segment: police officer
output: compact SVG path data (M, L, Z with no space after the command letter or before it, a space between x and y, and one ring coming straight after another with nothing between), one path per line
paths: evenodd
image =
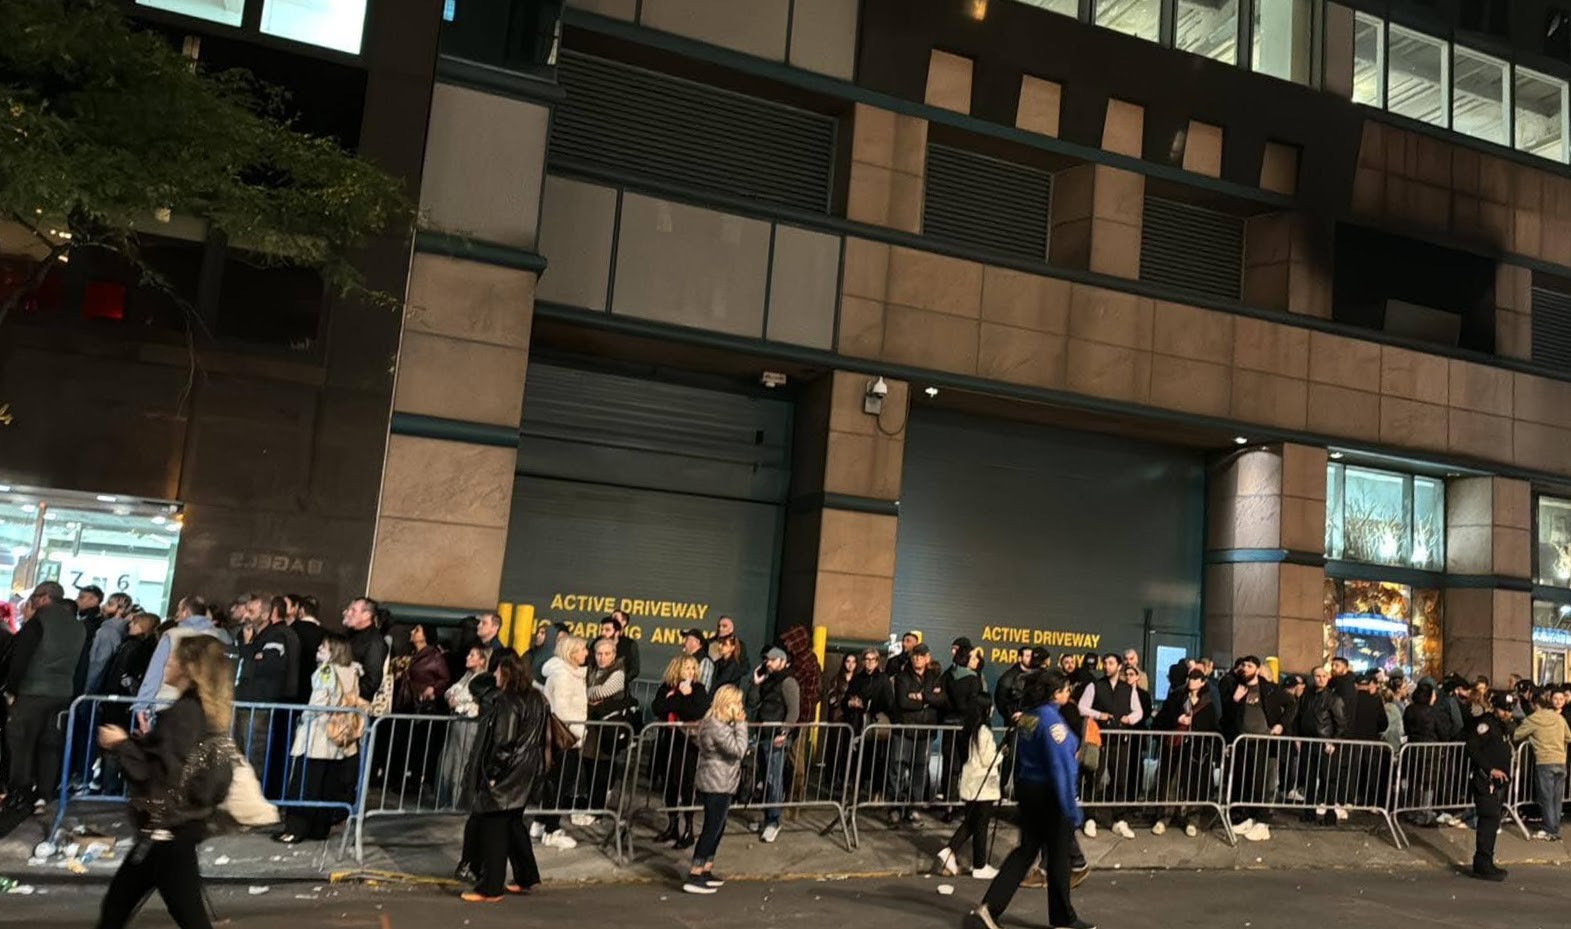
M1477 812L1476 844L1472 875L1484 880L1503 881L1508 872L1495 866L1494 857L1497 835L1501 824L1504 799L1509 788L1512 754L1509 738L1509 732L1518 703L1516 695L1508 691L1494 691L1489 698L1490 713L1473 717L1467 730L1466 752L1472 764L1471 785Z
M1045 857L1048 886L1048 925L1065 929L1095 929L1078 917L1071 903L1070 849L1073 833L1083 820L1076 793L1078 740L1060 712L1071 696L1071 680L1057 670L1047 670L1030 675L1024 695L1025 710L1019 724L1015 780L1019 811L1020 844L1008 855L980 905L965 917L964 929L997 929L997 920L1003 914L1038 855Z

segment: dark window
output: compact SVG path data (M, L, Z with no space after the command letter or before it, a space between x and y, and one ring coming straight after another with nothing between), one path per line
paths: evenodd
M1531 329L1532 333L1532 360L1536 363L1552 367L1565 372L1571 372L1571 293L1535 285L1532 290Z
M1046 260L1051 180L1048 172L934 143L927 150L923 219L923 234L936 240L1037 261Z
M1547 56L1560 61L1571 61L1571 15L1564 7L1550 7L1544 12L1543 53Z
M323 302L323 286L317 274L307 269L264 267L242 253L230 251L225 261L217 317L216 336L305 352L313 350L320 331Z
M1427 343L1492 353L1494 349L1494 306L1495 263L1485 257L1366 228L1344 224L1337 227L1334 255L1333 318L1337 321Z

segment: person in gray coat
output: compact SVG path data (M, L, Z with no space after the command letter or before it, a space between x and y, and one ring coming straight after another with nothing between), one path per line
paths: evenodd
M695 776L695 786L703 811L703 824L694 852L689 874L683 886L685 892L697 894L714 894L725 881L713 872L713 864L725 827L730 804L739 784L742 762L748 747L747 725L742 692L735 686L725 685L715 693L708 712L699 724L697 733L698 761Z

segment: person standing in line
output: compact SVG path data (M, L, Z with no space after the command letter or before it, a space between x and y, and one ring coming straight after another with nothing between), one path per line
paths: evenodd
M317 655L324 633L317 616L320 608L318 601L309 595L291 594L286 596L287 606L287 623L295 635L298 643L298 682L294 691L297 702L308 702L312 689L312 681L316 668L311 659Z
M475 840L480 853L479 881L474 890L461 894L462 901L474 903L501 902L504 893L528 895L540 884L540 876L522 814L532 797L535 783L544 771L549 707L545 698L533 685L532 674L521 658L509 651L498 660L494 671L497 687L484 697L474 755L468 776L473 799L471 818L475 823ZM504 884L508 863L512 863L513 882Z
M694 658L699 667L698 681L708 691L713 691L714 663L709 656L708 641L701 630L695 628L684 631L681 645L683 654Z
M102 621L93 637L84 644L88 655L86 672L83 681L82 694L98 694L102 692L104 674L110 660L126 637L128 627L133 616L131 596L117 591L106 599L102 608Z
M85 631L58 582L40 583L23 606L24 623L13 641L10 665L3 689L10 703L6 734L11 764L6 807L11 810L46 805L46 793L58 782L63 742L55 720L71 706L76 666L85 640Z
M652 703L654 721L683 725L661 730L657 743L655 770L664 772L664 801L668 809L692 805L694 798L694 774L699 758L689 736L690 726L699 722L709 710L710 698L699 678L698 660L691 655L678 655L669 663ZM681 814L682 828L678 833L678 813L668 812L668 827L654 838L656 842L670 842L672 848L682 850L693 846L694 813L690 810Z
M890 656L885 663L885 672L892 679L910 667L912 653L922 642L922 634L915 630L904 633L901 639L901 647L899 652Z
M342 621L348 635L353 659L361 665L360 694L368 703L374 702L388 672L389 647L379 624L381 609L379 602L367 597L360 597L350 602L343 612Z
M1517 708L1517 697L1509 692L1495 692L1488 697L1491 712L1474 717L1467 734L1466 753L1471 763L1471 787L1477 813L1475 851L1471 874L1480 879L1500 882L1509 875L1495 864L1495 848L1503 813L1503 805L1510 790L1512 751L1508 738L1513 713Z
M737 687L739 691L744 689L748 676L748 669L740 640L732 635L718 638L711 643L709 652L714 664L712 679L713 690L717 692L721 687L729 685Z
M759 751L765 756L762 765L765 770L764 797L764 819L760 835L761 841L768 843L776 842L780 829L781 810L778 805L784 796L785 762L794 734L794 728L801 717L800 693L796 679L790 674L788 655L779 647L771 647L765 654L765 661L753 674L754 715L759 724Z
M748 732L742 691L735 686L726 685L717 690L706 715L700 723L696 737L698 760L694 782L703 811L703 823L683 890L695 894L714 894L725 880L713 872L713 864L725 829L729 808L740 781L741 764L747 750Z
M900 805L890 808L889 817L892 825L901 824L918 825L921 820L916 808L929 802L929 762L935 727L948 704L939 669L933 665L929 648L920 643L910 652L910 664L894 678L894 699L898 722L903 728L897 730L892 742L894 769L889 791Z
M589 715L587 685L589 646L584 639L570 633L557 636L554 657L546 662L544 692L553 713L567 725L572 735L580 740L578 746L553 759L551 793L543 796L544 805L558 808L577 809L588 805L589 785L584 775L592 770L585 757ZM539 828L542 845L567 850L576 847L576 840L561 828L560 816L538 816L533 828Z
M1076 792L1078 741L1059 710L1070 698L1071 682L1060 673L1051 671L1032 676L1025 695L1025 705L1034 707L1022 716L1017 750L1018 768L1015 775L1020 825L1020 844L1009 853L979 906L964 917L963 929L995 929L1037 857L1046 856L1048 925L1057 929L1096 929L1077 915L1071 901L1070 846L1072 835L1082 816Z
M104 594L102 588L93 583L79 588L75 604L77 620L83 627L84 639L73 677L73 697L89 692L89 666L91 649L98 633L109 615L104 609Z
M621 662L621 667L629 685L638 680L641 668L638 642L626 634L630 622L627 612L617 609L601 623L602 639L608 639L615 643L616 658Z
M210 929L211 924L203 896L197 853L209 820L228 793L233 770L226 756L199 748L204 740L229 733L231 723L233 670L221 644L212 637L198 635L183 639L167 659L161 678L178 694L173 703L156 714L156 724L143 735L133 736L119 726L103 726L97 735L101 748L114 755L131 785L131 808L138 836L110 883L101 906L98 929L123 929L156 888L179 929Z
M1560 828L1562 811L1565 798L1567 746L1571 741L1571 731L1562 715L1555 710L1549 691L1539 695L1538 707L1520 723L1512 734L1512 741L1516 743L1531 741L1535 757L1534 778L1536 799L1543 819L1543 828L1537 831L1533 838L1555 842L1561 841Z
M314 709L301 712L289 749L291 768L287 798L308 801L349 803L353 797L356 768L352 760L359 752L359 738L333 738L349 720L340 717L351 711L343 710L345 696L358 694L360 670L355 666L348 643L341 636L328 635L317 647L311 693L306 705ZM326 807L297 807L289 810L281 829L273 838L283 844L326 840L340 811Z
M958 798L964 802L964 819L938 855L941 872L946 875L959 874L957 854L969 838L972 844L971 876L980 880L992 880L999 872L989 864L988 848L993 813L1001 797L1001 755L988 723L993 713L992 701L985 694L966 704L961 738L968 749L958 777Z

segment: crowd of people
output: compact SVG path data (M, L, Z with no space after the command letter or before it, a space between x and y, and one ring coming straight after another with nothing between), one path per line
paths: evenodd
M1491 844L1514 742L1533 746L1532 784L1543 817L1538 839L1558 840L1571 730L1567 690L1513 679L1499 691L1483 678L1408 681L1400 673L1354 672L1346 660L1276 680L1260 658L1245 655L1226 671L1199 657L1166 668L1165 696L1157 700L1137 650L1097 655L1022 649L996 677L967 638L950 643L947 667L915 631L894 647L845 654L825 673L804 627L794 627L752 657L725 616L713 633L691 628L651 689L640 688L641 656L623 613L605 617L592 641L562 623L540 623L520 654L502 641L502 619L490 612L464 621L446 646L430 624L400 627L373 599L357 597L342 610L341 631L324 628L315 599L305 595L241 595L221 610L192 595L165 622L122 595L84 586L72 600L53 582L41 584L22 605L20 628L0 630L5 808L35 811L46 804L68 756L70 788L145 793L158 775L145 758L169 713L201 729L186 699L199 678L217 687L198 649L218 649L229 730L269 796L293 802L273 838L288 843L325 839L352 811L361 774L383 790L430 792L440 808L469 810L459 875L474 886L464 899L485 903L528 892L541 880L532 845L568 849L576 843L562 823L585 828L612 802L613 770L647 720L659 723L647 776L667 816L655 840L693 855L683 890L706 895L723 885L713 866L732 803L741 798L760 808L759 841L776 841L793 780L801 777L804 726L820 719L851 738L814 737L821 782L858 794L860 805L885 807L892 826L915 823L931 808L956 826L935 867L956 875L969 845L971 876L1000 884L1048 884L1062 912L1070 883L1086 869L1075 835L1058 836L1065 824L1133 839L1136 822L1159 836L1171 826L1197 836L1231 745L1230 829L1250 841L1268 840L1273 809L1298 808L1306 819L1336 824L1358 809L1383 809L1394 786L1415 825L1474 824ZM1421 764L1395 785L1390 765L1403 745L1467 742L1477 809L1460 818L1432 809L1437 773ZM1004 797L1015 800L1026 851L994 869L987 842ZM368 721L391 713L398 723L361 759ZM69 740L56 722L82 694L116 699L81 704ZM1013 890L997 889L979 920L1001 912ZM1060 756L1072 744L1069 782Z

